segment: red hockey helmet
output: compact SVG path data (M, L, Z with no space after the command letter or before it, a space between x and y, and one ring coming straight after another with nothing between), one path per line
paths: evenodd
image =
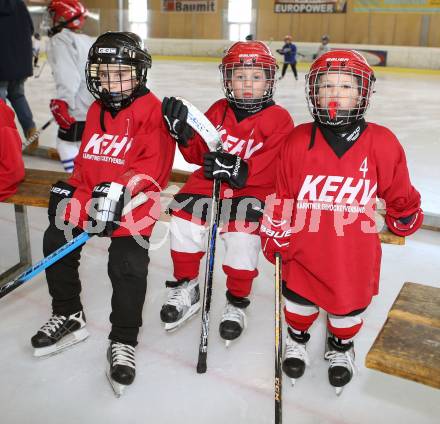
M81 2L77 0L51 0L47 8L48 11L52 19L52 26L57 29L55 33L60 31L63 28L76 29L80 29L83 27L86 16L87 10Z
M315 120L320 123L334 126L345 125L362 118L368 109L370 97L373 92L375 79L374 72L365 59L359 52L352 50L333 50L322 55L312 63L310 70L306 77L305 91L309 110ZM343 106L347 101L350 94L352 106ZM348 75L352 78L345 78L341 75Z
M223 83L223 87L225 95L229 102L234 103L238 108L257 111L267 102L272 100L275 87L275 75L278 67L275 58L267 45L260 41L246 41L235 43L225 51L221 64L219 67ZM234 79L234 72L237 68L241 69L264 70L264 80L266 84L260 93L255 89L251 87L252 92L252 96L244 97L234 92L232 80ZM238 84L235 79L235 85Z

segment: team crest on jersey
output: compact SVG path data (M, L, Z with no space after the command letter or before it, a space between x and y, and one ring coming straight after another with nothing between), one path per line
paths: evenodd
M316 209L333 211L365 213L365 207L376 194L377 188L377 183L372 184L370 179L348 177L344 176L307 175L304 180L297 199L299 209Z
M230 134L228 134L226 129L218 128L219 133L224 151L234 155L239 155L242 159L246 160L251 157L254 153L263 147L263 142L259 142L252 138L254 131L253 129L250 134L248 139L241 139Z
M126 136L107 134L101 134L95 133L89 140L83 152L83 159L93 160L99 162L107 162L122 165L125 163L125 157L131 146L133 138Z

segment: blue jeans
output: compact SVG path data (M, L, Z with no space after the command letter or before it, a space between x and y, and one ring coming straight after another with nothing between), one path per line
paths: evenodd
M28 103L26 99L24 91L24 87L25 79L21 80L9 81L0 81L0 98L4 100L8 99L12 106L22 127L26 136L30 128L36 127L33 120L33 116Z

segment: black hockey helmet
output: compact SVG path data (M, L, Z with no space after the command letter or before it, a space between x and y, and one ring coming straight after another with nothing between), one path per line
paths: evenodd
M152 61L151 57L144 47L143 42L137 34L130 32L106 32L97 38L89 51L85 72L88 89L95 98L101 101L105 108L115 111L125 108L131 104L146 85L147 71L151 67Z

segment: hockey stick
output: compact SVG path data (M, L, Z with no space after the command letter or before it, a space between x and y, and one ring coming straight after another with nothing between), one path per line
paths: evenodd
M33 135L23 142L22 147L22 151L25 149L36 140L37 140L41 133L53 122L54 118L52 118L46 122L40 129L36 131Z
M197 368L197 373L205 373L207 369L207 353L209 329L209 316L212 293L214 266L216 242L217 230L219 225L220 215L220 188L221 184L220 180L214 179L211 211L210 218L210 224L208 236L208 243L205 270L204 291L202 309L202 319L201 332Z
M2 298L15 289L68 254L85 243L94 235L84 232L79 235L68 242L29 268L13 280L0 287L0 299ZM146 194L141 192L130 201L123 209L122 214L124 215L130 212L130 211L144 203L147 199Z
M214 179L213 188L212 203L210 215L207 252L205 271L202 311L201 333L197 366L197 373L205 373L207 369L207 355L209 328L209 316L212 294L215 253L217 230L219 225L220 215L220 192L221 184L220 180ZM188 115L187 122L205 141L210 151L216 150L220 151L222 147L220 136L214 126L206 117L206 116L190 103L184 99L180 98L184 104L188 109Z
M181 100L188 109L188 115L187 119L188 123L202 138L206 143L210 151L216 151L221 143L220 137L215 127L204 114L188 101L185 99L177 96L177 99Z
M281 367L282 345L282 333L281 310L281 301L282 261L280 253L276 253L275 256L275 330L275 383L274 388L275 410L275 424L282 424L282 371Z

